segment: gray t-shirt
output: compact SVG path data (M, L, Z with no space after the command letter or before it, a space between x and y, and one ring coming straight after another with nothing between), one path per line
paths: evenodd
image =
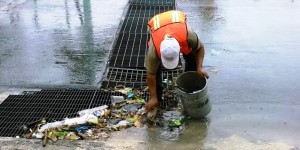
M158 56L156 50L156 49L153 43L152 38L150 38L149 46L145 57L144 65L147 71L152 74L155 74L161 61ZM188 32L188 45L193 49L191 50L196 51L200 49L201 45L197 35L192 29L191 27L187 26Z

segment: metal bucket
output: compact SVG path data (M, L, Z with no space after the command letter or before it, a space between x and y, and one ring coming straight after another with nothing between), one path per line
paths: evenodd
M193 118L200 118L204 117L209 114L210 110L211 112L211 107L212 107L207 94L208 91L207 86L207 82L206 78L202 77L201 77L194 71L188 71L190 72L185 72L180 75L177 79L176 82L176 92L183 106L184 112L187 115Z

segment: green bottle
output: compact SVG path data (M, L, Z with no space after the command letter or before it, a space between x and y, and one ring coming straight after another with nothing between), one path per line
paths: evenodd
M182 124L186 122L187 118L184 116L179 116L179 117L175 119L171 119L168 124L169 127L178 127L182 125Z

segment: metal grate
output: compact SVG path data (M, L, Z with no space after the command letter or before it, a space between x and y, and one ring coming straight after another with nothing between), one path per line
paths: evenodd
M121 95L121 93L111 92L107 92L100 90L43 90L30 95L12 95L8 96L4 102L0 106L0 136L14 136L19 135L23 133L21 126L25 124L39 120L43 118L50 118L54 120L61 120L66 117L75 117L77 112L84 109L91 108L106 104L109 105L110 103L110 95Z
M147 30L147 26L148 18L140 17L127 17L129 18L125 18L122 26L120 30L121 33L136 33L141 34L143 33L148 34ZM145 36L147 36L146 34Z
M101 85L101 89L106 89L104 90L111 89L112 89L118 85L122 85L126 87L129 87L135 89L140 89L140 90L146 87L146 83L132 82L133 83L125 82L121 82L123 81L118 82L114 81L103 81Z
M151 5L175 5L175 0L130 0L130 4L136 4Z
M147 86L146 77L146 70L140 69L136 69L116 68L109 68L108 72L106 77L102 83L101 88L113 88L118 85L122 85L136 89L143 89ZM171 70L167 70L163 69L162 72L162 80L166 79L169 80L173 80L173 79L178 77L182 72L182 68L176 68L178 69Z
M119 34L116 45L113 49L110 60L109 65L109 67L118 67L123 68L121 67L128 68L140 68L144 67L144 60L146 52L147 47L148 35L146 34L129 34L123 33L125 34Z
M117 96L124 95L118 92L99 90L42 90L42 91L34 93L30 95L12 95L8 96L6 100L0 105L0 136L5 136L12 137L23 134L22 126L41 119L46 118L53 120L61 120L66 117L75 117L78 111L89 108L92 108L103 105L110 105L110 96L115 95ZM171 106L168 105L174 105L175 99L167 97L163 102L160 102L160 106L165 109ZM148 102L149 93L145 91L141 96Z
M172 10L176 9L175 6L176 5L136 5L132 4L134 5L130 5L128 11L126 15L126 17L143 17L149 19L157 14L170 10Z
M107 77L105 80L117 82L121 82L136 83L145 83L146 81L146 70L142 69L135 69L117 68L109 68L107 75ZM178 77L182 72L182 68L176 68L178 69L170 70L162 70L162 78L165 79L169 79L169 80L175 77Z
M175 8L175 6L159 5L152 6L150 5L130 5L128 11L121 28L116 41L112 50L109 67L132 68L144 68L144 59L147 47L147 43L149 39L149 35L147 31L147 23L150 17L152 17L156 14L165 11L170 10Z

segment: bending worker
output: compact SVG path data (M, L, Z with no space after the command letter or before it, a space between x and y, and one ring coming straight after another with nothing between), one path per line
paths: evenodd
M202 65L204 57L204 47L202 43L199 39L196 33L187 25L186 20L186 16L183 12L172 10L154 16L148 23L148 28L149 28L151 37L148 44L148 48L147 53L145 59L145 65L147 72L147 82L150 92L150 99L145 107L147 111L151 111L158 106L158 101L162 101L163 88L162 84L161 69L162 66L167 69L173 69L177 67L179 63L179 58L180 52L182 53L185 61L185 71L197 71L199 76L209 78L209 77L206 71L204 71Z

